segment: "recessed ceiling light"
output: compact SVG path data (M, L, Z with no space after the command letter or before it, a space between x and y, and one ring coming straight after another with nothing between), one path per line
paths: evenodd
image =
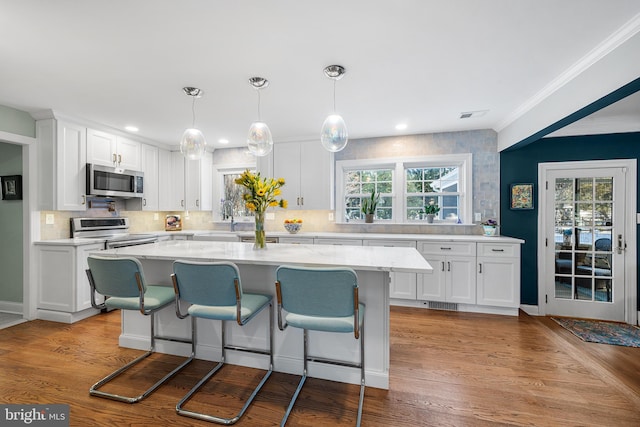
M397 130L403 130L407 129L407 124L405 123L400 123L395 126L396 131Z
M220 139L217 141L221 144L228 144L229 142L229 140L227 139Z
M139 130L139 128L135 126L126 126L125 129L126 130L130 132L138 132Z

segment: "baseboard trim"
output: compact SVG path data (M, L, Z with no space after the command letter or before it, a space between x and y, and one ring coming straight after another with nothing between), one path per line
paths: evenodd
M22 315L23 313L23 304L22 302L0 301L0 311L8 313Z

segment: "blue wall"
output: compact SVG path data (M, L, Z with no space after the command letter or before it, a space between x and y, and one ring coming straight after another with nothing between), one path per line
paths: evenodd
M535 210L517 211L509 210L509 186L513 183L535 183L534 191L537 197L538 185L538 164L548 162L598 160L633 158L640 160L640 133L581 136L540 139L521 148L517 148L501 152L500 163L501 230L501 234L521 238L526 241L522 248L521 291L521 304L538 305L537 237L538 229L538 200L535 200ZM638 194L638 203L640 203L640 181L637 186ZM638 238L637 242L640 246L640 235L637 228Z

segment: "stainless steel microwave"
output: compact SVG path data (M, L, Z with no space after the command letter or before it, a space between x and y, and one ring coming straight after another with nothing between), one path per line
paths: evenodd
M86 189L87 195L116 197L127 198L143 197L144 187L144 179L143 172L126 170L119 168L92 164L88 163L86 166Z

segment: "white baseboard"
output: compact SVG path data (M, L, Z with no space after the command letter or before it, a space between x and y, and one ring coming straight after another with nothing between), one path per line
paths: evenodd
M532 316L538 316L540 315L539 310L539 306L535 305L521 305L520 308L522 310L526 313Z
M37 319L57 322L71 324L95 315L100 313L100 311L96 309L91 308L82 311L73 313L56 311L52 310L38 309L37 312Z
M457 303L457 312L467 312L491 314L515 316L518 316L518 308L484 306L465 304ZM394 306L413 307L427 309L431 309L428 305L428 301L416 300L390 299L390 304Z
M23 304L22 302L0 301L0 311L13 314L17 314L22 315L23 313Z

